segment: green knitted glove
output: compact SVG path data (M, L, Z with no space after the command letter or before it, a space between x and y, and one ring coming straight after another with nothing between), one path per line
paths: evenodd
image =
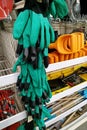
M39 126L39 129L42 130L45 128L46 128L45 125L44 119L46 118L50 118L51 115L50 114L47 108L45 108L47 107L43 105L42 107L42 111L41 118L39 119L35 118L34 120L35 120L37 126Z
M52 97L51 89L51 90L47 80L46 73L45 70L42 70L41 80L42 79L42 88L43 88L43 93L44 94L43 96L45 101L46 100L48 102L50 98ZM44 93L44 92L46 92ZM45 93L47 93L45 94ZM46 95L48 95L46 96Z
M24 48L27 48L31 46L36 47L36 42L37 44L38 39L40 39L40 47L41 51L44 47L48 47L51 41L52 43L55 39L54 35L54 31L49 22L48 23L48 19L44 17L43 16L42 14L38 14L30 10L30 16L27 24L23 34L23 42Z
M59 17L61 19L65 18L63 17L65 16L69 13L68 6L65 0L53 0L49 7L47 15L49 12L52 16L53 15L54 18Z
M56 8L56 16L57 16L62 19L65 18L63 17L67 15L69 11L68 10L68 6L65 0L60 1L62 0L54 0L54 1Z
M29 12L30 14L29 10L24 10L26 11L21 12L18 16L14 24L13 29L13 37L16 39L20 39L22 35L26 25L27 21L28 23L29 16Z
M49 19L50 15L51 14L55 19L56 17L56 9L54 1L52 1L52 4L51 2L48 8L48 12L47 10L46 15Z
M30 83L30 77L28 75L27 63L24 61L23 60L23 54L21 54L18 58L16 62L13 67L12 71L15 72L16 72L17 68L17 66L20 66L21 70L20 71L20 75L18 77L17 86L19 87L19 91L21 89L22 91L23 88L26 89L26 85L29 85Z
M25 130L25 123L24 123L18 127L17 130Z

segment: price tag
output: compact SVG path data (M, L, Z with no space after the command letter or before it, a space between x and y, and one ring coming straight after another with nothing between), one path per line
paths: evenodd
M33 120L32 116L28 116L28 123L32 121Z

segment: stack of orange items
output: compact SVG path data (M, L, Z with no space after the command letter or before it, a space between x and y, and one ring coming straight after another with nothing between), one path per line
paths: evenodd
M80 32L73 32L75 33L68 34L64 34L58 37L56 41L55 42L50 44L49 49L50 50L55 50L51 52L50 52L48 56L49 56L49 61L50 65L52 63L63 61L72 59L80 57L85 56L87 55L87 41L85 45L84 33Z

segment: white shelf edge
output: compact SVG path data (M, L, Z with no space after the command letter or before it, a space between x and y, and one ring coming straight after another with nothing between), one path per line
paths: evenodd
M50 64L46 70L46 72L51 72L52 71L61 69L71 66L78 64L83 63L87 61L87 56L83 56L85 57L76 58L71 60L68 60L56 63L52 64ZM1 87L15 83L16 83L18 75L19 75L18 71L17 73L13 73L8 75L2 76L0 76L0 87Z
M17 114L2 121L0 121L0 129L6 128L7 127L11 125L24 119L28 116L27 115L26 111L22 111L24 112L21 112ZM46 122L45 123L46 127L48 127L53 124L67 116L80 108L87 104L87 99L85 100L79 104L74 107L70 109L58 116Z
M26 111L22 111L24 112L21 112L13 116L6 119L2 121L0 121L0 130L7 127L11 125L24 119L27 117Z
M79 85L77 85L64 91L59 93L53 96L52 97L50 101L51 104L52 102L57 101L57 100L66 96L74 93L74 92L79 91L80 89L83 89L83 88L87 87L87 81L84 82L79 84ZM14 74L6 75L6 76L2 76L0 77L0 87L6 86L6 85L10 85L10 84L16 83L17 80L17 77L18 77L19 73L14 73ZM5 80L5 81L4 80ZM3 82L4 81L4 82Z
M20 73L13 73L8 75L2 76L0 76L0 87L3 87L8 85L13 84L17 82L17 78L19 74Z
M53 71L65 68L75 65L80 64L86 62L87 62L87 56L83 56L83 57L73 59L64 61L51 64L49 64L48 68L46 70L47 73Z
M84 114L79 117L79 118L67 125L63 128L59 129L62 130L67 130L72 127L75 127L73 126L79 123L80 123L77 128L82 125L83 122L83 118L84 119L86 118L86 120L85 120L84 121L84 122L87 121L87 113L86 111ZM81 121L82 121L82 122L81 123Z
M45 121L46 127L48 127L60 120L72 113L79 109L80 108L87 104L87 99L85 100L72 108L63 113L56 117L46 122Z
M75 86L64 91L57 94L53 96L52 97L49 103L55 102L56 101L66 96L73 94L73 93L78 91L86 87L87 87L87 81L84 82L79 84Z

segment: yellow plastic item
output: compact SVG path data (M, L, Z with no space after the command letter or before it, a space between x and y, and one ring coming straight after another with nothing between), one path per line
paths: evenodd
M55 71L53 72L47 73L48 80L50 80L58 78L62 75L61 71Z
M77 48L77 39L76 35L66 34L65 35L61 35L56 42L57 42L57 48L59 53L62 54L70 54L78 51ZM64 40L67 38L69 40ZM67 41L67 42L66 43L66 41ZM66 47L65 48L65 46L66 46Z
M64 58L64 54L59 54L59 60L60 62L66 60Z
M52 56L54 57L54 61L55 63L60 61L59 60L58 54L55 50L54 52L51 52Z
M87 55L87 45L85 45L83 49L81 49L85 51L85 55Z
M80 77L87 81L87 74L81 74Z
M68 38L70 40L71 35L69 34L66 34L59 36L55 42L56 43L51 43L49 47L49 49L55 49L61 54L68 54L72 53L70 49L70 47L69 49L67 45L68 41Z
M81 67L87 67L87 63L84 63L74 66L74 71L75 71Z
M70 68L63 69L62 72L62 73L64 76L65 77L73 73L74 71L74 67L70 67Z
M54 95L58 93L62 92L70 88L70 86L66 86L66 87L53 91L52 90L52 95Z
M84 33L80 32L73 32L75 33L71 33L77 36L77 40L78 42L77 46L78 50L81 50L79 49L84 48Z
M69 59L73 59L73 53L71 54L69 54Z
M82 56L85 56L85 51L84 50L80 50L82 51Z
M81 50L77 53L79 53L79 57L83 57L81 56L83 55Z
M81 48L84 48L84 33L79 32L75 32L75 33L68 34L64 34L58 37L56 41L54 42L56 43L51 43L49 47L49 49L55 49L59 52L57 53L64 54L69 54L78 52Z
M54 58L50 53L48 54L49 64L55 63L54 62Z
M78 58L79 56L79 52L75 52L77 53L73 53L73 58Z
M64 56L64 60L69 60L69 54L65 54Z
M70 40L70 36L67 35L67 38L66 36L63 42L63 45L64 49L70 52L71 51L70 48L71 45Z

